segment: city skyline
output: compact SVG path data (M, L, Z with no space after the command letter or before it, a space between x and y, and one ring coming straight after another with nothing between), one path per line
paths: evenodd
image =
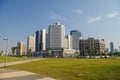
M52 1L47 0L43 1L44 0L0 0L0 38L1 36L0 45L0 50L4 50L4 43L3 39L4 37L8 37L9 41L9 48L10 48L17 45L16 43L20 41L27 41L27 36L31 35L36 32L35 31L45 28L47 31L48 33L48 26L56 22L60 22L65 26L66 34L70 34L70 31L73 30L78 30L83 33L83 38L86 39L89 37L92 37L101 39L105 39L106 42L107 40L107 46L109 49L109 42L114 42L115 46L117 49L120 43L120 38L116 35L120 34L119 30L120 22L119 24L120 18L120 4L119 6L120 1L118 0L110 0L112 1L107 0L103 1L105 0L98 1L100 0L75 0L77 1L72 0L68 2L67 0L66 1L64 0L59 1L57 0L50 0Z

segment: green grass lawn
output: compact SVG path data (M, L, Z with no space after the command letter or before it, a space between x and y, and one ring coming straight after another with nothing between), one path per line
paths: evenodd
M31 58L29 58L17 57L7 57L7 62L11 62L16 61L27 60ZM5 61L5 56L0 56L0 63L6 62Z
M59 59L55 58L57 59L54 58L50 58L52 59L47 59L34 62L30 63L21 64L8 67L8 69L10 69L23 70L32 72L37 73L41 75L43 75L54 78L60 80L120 80L120 58L116 59L63 59L57 58Z

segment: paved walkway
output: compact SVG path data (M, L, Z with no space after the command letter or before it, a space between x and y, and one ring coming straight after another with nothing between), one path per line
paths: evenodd
M47 77L39 75L35 73L23 71L12 70L4 69L0 69L0 80L56 80L48 77ZM7 62L7 66L9 66L19 64L25 63L33 61L41 60L45 58L40 58L38 59L29 60L21 61L11 62ZM0 67L4 67L5 63L0 63Z
M30 62L40 60L45 59L43 58L39 58L37 59L27 60L21 61L11 62L7 62L7 66L9 66L19 64ZM4 67L5 65L5 63L0 63L0 67Z
M34 73L23 71L12 70L4 69L0 69L0 80L56 80L48 77L47 77L39 75Z

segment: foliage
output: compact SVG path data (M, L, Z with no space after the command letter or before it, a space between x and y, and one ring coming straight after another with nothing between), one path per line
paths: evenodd
M115 52L113 53L109 52L108 55L111 56L120 56L120 52Z
M29 57L32 56L32 49L30 48L27 52Z
M112 56L113 53L110 52L106 55Z
M112 54L115 56L120 56L120 52L116 52Z
M14 55L15 51L17 48L18 47L12 47L11 50L12 51L12 55Z

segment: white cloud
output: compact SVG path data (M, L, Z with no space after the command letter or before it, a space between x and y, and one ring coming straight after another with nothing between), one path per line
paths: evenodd
M88 18L88 23L93 23L97 21L101 20L101 16L97 16L97 17Z
M83 15L83 11L79 9L74 10L72 11L74 12L81 15L82 13Z
M113 13L107 14L106 17L111 18L115 17L119 15L119 13L115 12Z
M66 20L66 18L53 12L52 12L50 16L51 19L62 20Z

